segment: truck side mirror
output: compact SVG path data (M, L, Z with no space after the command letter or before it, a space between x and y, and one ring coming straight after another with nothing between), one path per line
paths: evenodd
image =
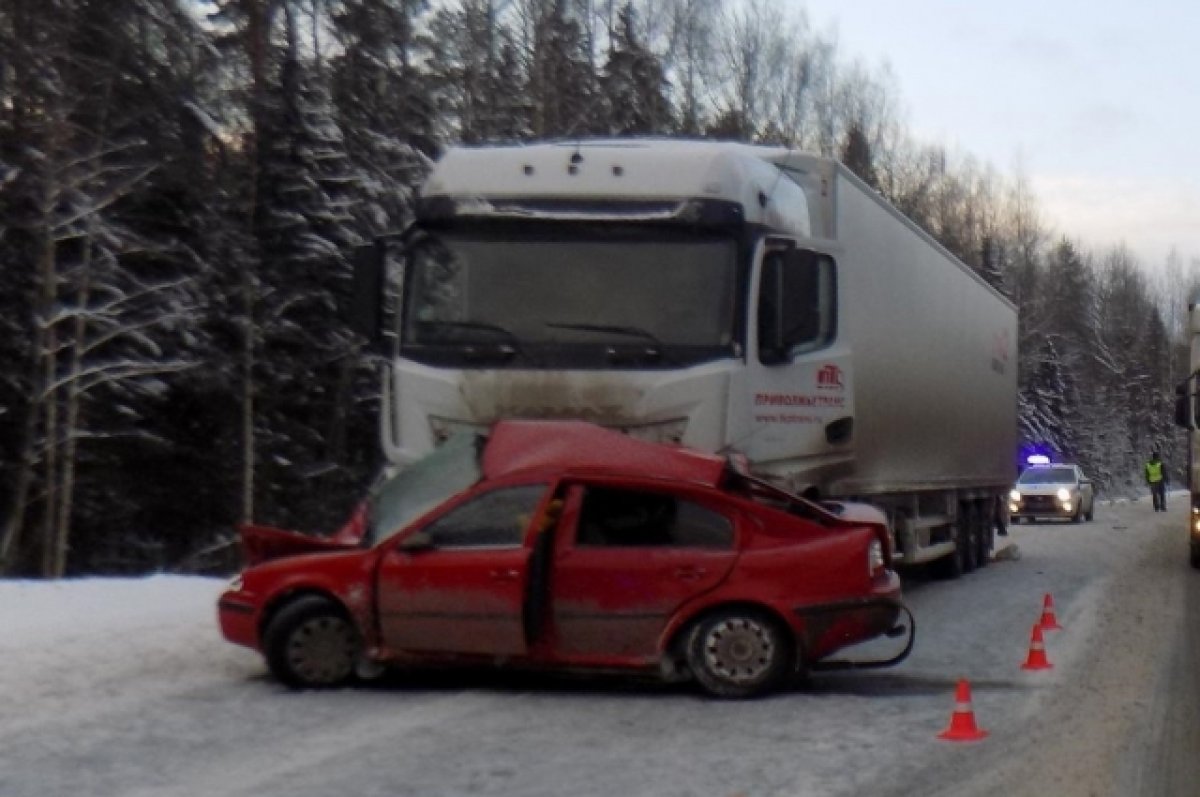
M790 358L784 344L782 327L784 319L781 304L783 297L783 275L781 255L777 253L768 256L764 261L758 300L758 349L759 361L765 365L775 365L788 362Z
M353 280L350 300L344 309L346 322L354 331L368 340L372 348L377 348L383 339L383 310L387 273L386 265L387 245L381 240L371 244L357 247L353 256Z
M1185 394L1176 397L1175 404L1175 424L1183 428L1192 429L1196 428L1196 420L1189 411L1191 402L1189 396Z

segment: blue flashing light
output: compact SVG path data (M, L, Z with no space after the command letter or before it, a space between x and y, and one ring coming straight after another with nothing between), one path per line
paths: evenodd
M1050 464L1050 459L1048 456L1041 454L1030 454L1026 460L1028 465L1045 465Z

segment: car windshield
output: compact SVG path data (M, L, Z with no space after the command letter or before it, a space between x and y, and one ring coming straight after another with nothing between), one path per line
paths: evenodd
M1076 479L1072 468L1034 468L1025 471L1018 479L1018 484L1027 485L1054 484L1062 484L1073 483Z
M420 359L459 350L474 360L498 359L522 367L560 365L564 358L586 358L590 352L654 348L663 362L692 362L730 355L734 338L736 244L730 238L698 235L682 238L663 233L652 237L631 231L600 236L582 234L558 238L509 237L448 233L413 250L410 258L402 345L407 355Z
M389 538L406 527L410 522L447 499L478 482L482 475L480 456L483 438L471 432L462 432L452 436L439 448L382 482L372 493L369 500L369 525L364 544L371 546Z

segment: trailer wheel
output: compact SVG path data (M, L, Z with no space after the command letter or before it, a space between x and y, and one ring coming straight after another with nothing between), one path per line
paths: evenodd
M934 575L940 579L951 580L960 578L964 572L964 566L963 545L961 540L956 540L955 549L949 554L931 563Z
M994 538L995 519L993 515L989 512L985 503L977 501L973 503L973 517L978 535L976 560L978 568L983 568L988 565Z
M959 517L957 522L958 536L956 546L962 556L962 569L964 573L970 573L976 569L979 544L979 531L972 502L962 502L959 506Z

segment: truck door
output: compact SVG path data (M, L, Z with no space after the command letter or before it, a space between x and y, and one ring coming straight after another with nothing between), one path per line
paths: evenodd
M831 256L799 247L794 241L769 238L759 251L755 300L750 313L752 346L747 369L750 413L746 452L752 461L768 467L773 462L795 472L798 459L816 458L845 448L853 438L853 401L849 347L838 342L838 302L836 265Z
M498 488L470 498L414 532L406 535L383 556L377 574L377 605L383 643L392 650L516 656L526 654L523 612L531 551L525 540L530 521L547 490L545 483Z

